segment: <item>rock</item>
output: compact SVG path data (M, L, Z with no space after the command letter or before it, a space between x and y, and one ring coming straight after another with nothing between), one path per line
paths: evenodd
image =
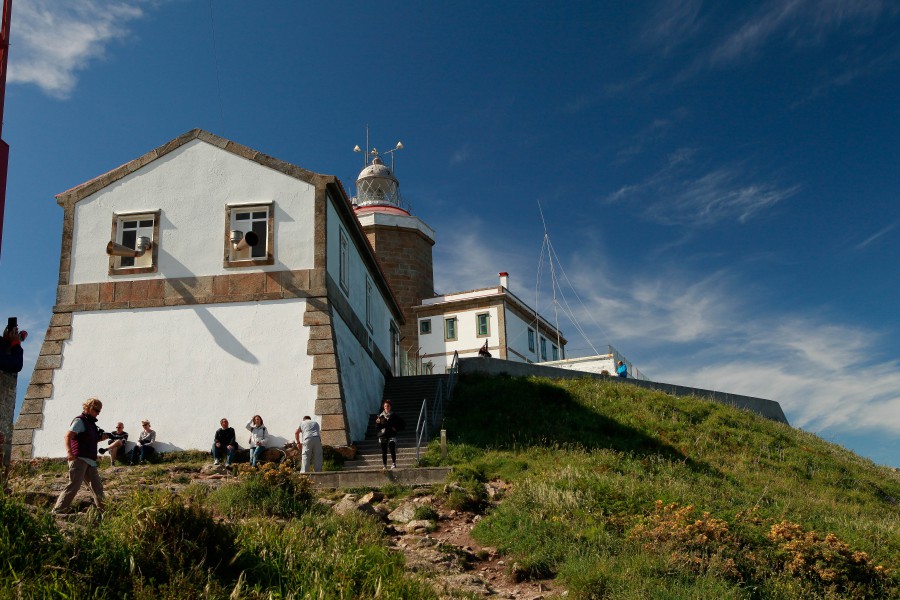
M355 495L347 494L338 502L334 505L333 509L337 514L344 515L348 514L356 510L358 505Z
M413 502L407 502L409 501L403 503L387 515L388 519L393 522L403 523L407 523L413 519L415 514L416 506Z
M360 504L365 503L381 502L384 498L384 494L379 491L371 491L363 496L359 501Z
M407 532L413 533L414 532L423 532L432 531L435 527L434 521L429 520L412 520L407 523L405 528Z

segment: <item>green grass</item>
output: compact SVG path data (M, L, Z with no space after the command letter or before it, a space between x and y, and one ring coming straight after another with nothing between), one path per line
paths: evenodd
M443 497L444 507L485 512L471 534L484 545L498 548L515 580L555 577L573 599L900 598L900 475L809 434L733 408L693 398L678 398L613 381L463 377L445 419L450 442L446 463L456 466L447 484L430 489ZM259 471L236 466L237 477L219 488L193 482L179 492L149 490L191 481L188 472L209 461L207 453L168 454L155 465L119 472L118 493L101 520L93 509L78 515L60 529L40 495L0 496L0 598L127 598L151 600L185 598L436 598L430 584L404 568L402 556L386 544L382 522L358 513L340 517L316 501L307 478L293 470L265 464ZM24 489L27 480L66 472L61 460L15 463L12 489ZM423 491L391 484L381 490L393 504ZM501 502L491 501L484 484L499 477L510 484ZM439 445L431 444L425 457L427 464L441 464ZM417 517L435 517L432 506L421 505Z
M816 437L745 411L693 398L678 398L618 382L472 377L461 380L444 422L451 442L446 463L463 466L464 480L477 481L498 477L514 483L510 494L472 531L476 539L512 555L519 571L514 576L529 578L559 577L570 589L570 597L765 598L898 597L900 586L896 573L900 551L900 479L897 474ZM779 539L772 530L784 521L800 528L792 540ZM431 445L426 458L431 465L440 462L438 445Z

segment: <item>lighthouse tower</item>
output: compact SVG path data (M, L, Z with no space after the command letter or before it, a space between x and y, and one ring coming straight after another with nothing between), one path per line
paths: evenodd
M388 281L400 305L406 322L399 330L399 350L413 356L419 348L417 322L412 307L421 304L422 299L434 297L432 247L436 241L434 231L419 218L411 214L408 206L403 201L399 192L399 183L391 168L386 165L377 149L366 151L366 163L356 182L357 196L352 200L356 215L382 267ZM394 149L383 154L390 154L393 162L393 153L403 147L400 142Z

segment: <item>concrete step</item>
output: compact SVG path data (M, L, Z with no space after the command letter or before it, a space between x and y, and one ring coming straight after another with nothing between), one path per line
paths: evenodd
M367 487L379 488L385 485L392 484L412 486L443 483L452 469L448 467L408 468L401 468L383 471L380 467L376 469L367 469L307 474L317 487L328 488Z

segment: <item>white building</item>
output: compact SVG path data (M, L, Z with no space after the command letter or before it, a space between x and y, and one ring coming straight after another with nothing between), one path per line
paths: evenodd
M566 340L560 331L509 290L508 273L500 273L499 286L447 294L423 300L419 306L414 307L418 326L421 360L433 363L433 373L444 373L451 363L454 353L458 352L460 358L475 356L485 344L493 357L518 362L537 363L564 359Z
M238 431L255 413L262 416L276 445L292 439L301 418L308 414L321 423L325 444L344 445L363 438L369 413L377 411L385 380L396 361L397 336L404 317L338 179L316 174L206 132L195 129L137 159L57 196L64 220L57 303L14 432L13 453L16 458L63 456L63 434L85 399L96 395L105 403L99 425L110 430L120 420L136 438L142 417L150 420L163 449L208 449L220 418L227 417ZM150 249L137 252L143 237Z

